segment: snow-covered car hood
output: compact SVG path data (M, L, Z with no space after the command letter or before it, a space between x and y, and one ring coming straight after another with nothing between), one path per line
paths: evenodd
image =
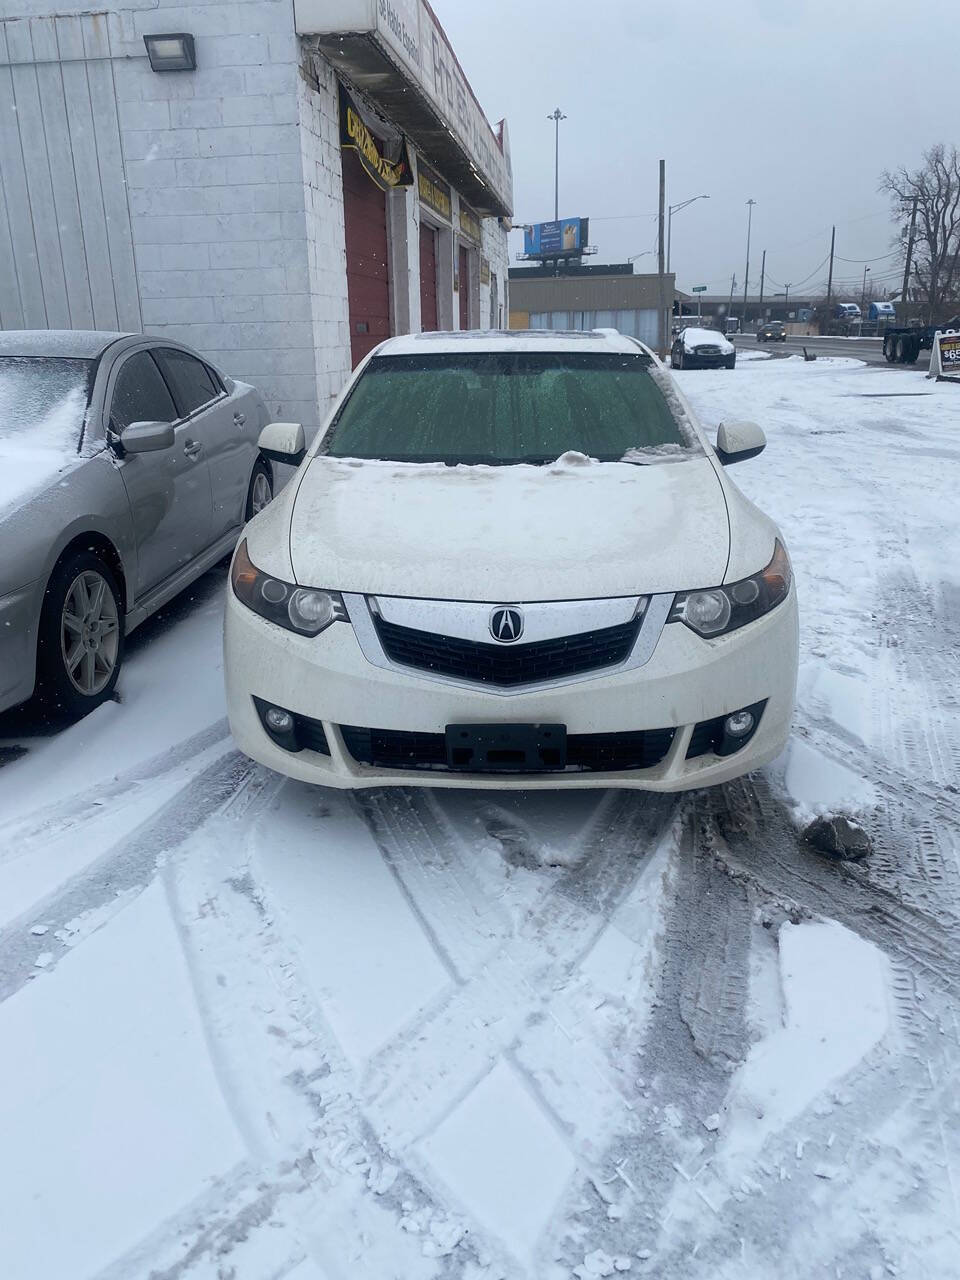
M709 458L700 454L685 461L642 465L582 461L578 466L561 461L550 466L454 467L315 458L303 474L292 510L289 535L292 565L298 583L344 591L440 599L532 601L619 596L713 585L722 581L728 558L728 515L720 482Z
M700 328L688 327L683 330L682 335L684 348L688 351L693 351L700 346L710 346L717 347L723 354L732 354L736 348L723 335L716 331Z
M45 489L53 485L81 462L74 449L71 453L62 448L33 445L27 441L0 438L0 522L10 515Z

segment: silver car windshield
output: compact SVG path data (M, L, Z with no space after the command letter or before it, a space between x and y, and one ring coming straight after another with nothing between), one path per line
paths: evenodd
M0 441L9 440L40 447L78 447L94 370L94 361L57 357L0 357Z

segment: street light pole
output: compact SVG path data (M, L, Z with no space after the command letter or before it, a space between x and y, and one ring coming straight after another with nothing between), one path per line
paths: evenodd
M547 120L553 120L555 124L555 221L559 219L558 173L559 159L559 122L568 117L557 107L553 112L547 116Z
M706 194L702 194L690 198L679 203L668 207L667 230L667 240L666 273L670 274L671 250L672 216L697 200L702 199L711 198Z
M752 217L752 208L757 202L751 197L746 203L748 207L748 225L746 249L746 266L744 284L743 317L743 323L745 328L747 316L747 302L749 275L750 241L751 237Z

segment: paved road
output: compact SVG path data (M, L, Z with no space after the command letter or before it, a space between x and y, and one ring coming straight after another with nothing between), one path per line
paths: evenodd
M735 336L735 344L738 348L755 349L758 345L774 354L799 354L806 345L808 352L823 356L848 356L863 360L870 364L887 365L882 350L882 340L878 338L850 339L835 337L788 337L784 343L757 344L755 336L747 334ZM924 352L914 366L886 366L892 368L923 368L930 355Z

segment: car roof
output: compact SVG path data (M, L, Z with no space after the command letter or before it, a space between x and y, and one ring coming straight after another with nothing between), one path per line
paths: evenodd
M53 357L83 359L97 359L109 345L123 338L142 336L106 331L72 330L12 330L0 332L0 356L31 357Z
M648 349L641 343L614 330L564 331L542 330L478 330L474 331L432 332L399 336L387 340L374 351L377 356L414 355L472 352L480 353L499 352L554 352L609 353L613 352L648 353Z

